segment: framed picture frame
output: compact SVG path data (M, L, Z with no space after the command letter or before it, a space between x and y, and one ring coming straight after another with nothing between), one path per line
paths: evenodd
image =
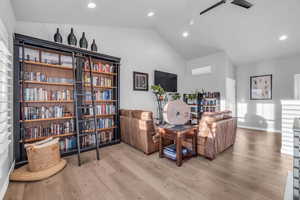
M267 74L269 75L251 76L250 79L250 100L272 100L272 74Z
M133 72L133 90L136 91L147 91L149 90L148 79L148 75L147 73L137 72Z

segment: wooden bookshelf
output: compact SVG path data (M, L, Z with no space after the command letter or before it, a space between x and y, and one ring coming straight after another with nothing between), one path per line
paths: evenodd
M19 84L14 84L14 123L15 121L14 135L16 163L22 163L27 159L24 144L39 141L50 137L60 138L60 144L74 144L75 140L76 147L65 145L66 149L61 152L76 153L81 151L79 146L89 140L93 135L89 134L95 131L102 131L106 134L112 134L112 144L120 143L119 114L119 98L120 72L119 68L120 62L120 58L102 54L44 40L18 34L15 34L14 49L14 82ZM101 104L106 104L107 108L114 109L116 114L88 115L82 115L83 106L87 104L91 107ZM93 117L97 122L97 127L101 124L113 124L113 127L103 128L99 128L92 130L79 130L83 127L78 125L82 120L85 123L91 123ZM92 86L90 82L82 83L84 75L101 79L113 86ZM78 97L89 92L93 93L100 90L100 98L108 98L101 100L85 100L87 96ZM51 136L51 130L65 130L61 127L68 127L69 133L54 134ZM67 115L66 117L52 118L41 118L41 112L47 113L56 112L55 115L47 114L45 116L62 116ZM94 150L96 145L91 143L91 146L86 146L84 150ZM92 70L100 66L99 69L105 66L108 72ZM24 120L23 116L40 119ZM35 135L49 135L41 138ZM40 100L42 99L55 99L53 100ZM58 99L69 99L67 100L56 100ZM58 64L48 64L50 63L60 63ZM99 143L99 147L104 145ZM84 136L80 133L87 134ZM78 140L81 144L77 144ZM81 93L80 95L73 95ZM83 138L85 142L81 141Z

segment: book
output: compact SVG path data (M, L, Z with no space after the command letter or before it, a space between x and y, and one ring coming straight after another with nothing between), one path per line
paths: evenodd
M34 107L24 106L24 110L23 117L24 120L45 119L50 118L60 118L65 116L65 113L70 113L66 110L65 106L53 106L45 107L47 106Z
M173 160L176 160L176 146L177 145L174 144L170 145L164 148L163 151L164 155L169 158ZM184 147L183 146L182 151L183 156L187 155L190 151L190 150Z

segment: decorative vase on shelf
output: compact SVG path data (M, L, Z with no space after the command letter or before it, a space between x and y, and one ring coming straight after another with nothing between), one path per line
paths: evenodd
M87 49L88 47L88 42L85 36L85 32L83 32L82 35L81 40L80 38L79 44L80 48L84 48Z
M76 46L77 44L77 40L73 30L73 28L71 28L71 31L69 35L68 36L68 44L71 45Z
M95 42L95 39L93 39L93 42L91 46L91 50L97 52L97 46Z
M54 41L58 43L62 43L63 41L61 34L59 32L59 28L57 28L57 30L54 36Z

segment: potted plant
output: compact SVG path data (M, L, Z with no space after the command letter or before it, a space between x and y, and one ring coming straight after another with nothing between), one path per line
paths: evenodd
M165 90L159 85L153 85L152 84L151 89L156 98L158 106L158 119L160 124L164 123L163 122L163 103L167 101L166 94Z
M164 97L166 93L164 89L159 85L152 85L151 88L152 92L156 95L157 99L161 100L160 101L164 100Z
M180 93L174 92L176 93L169 93L169 97L170 95L173 101L180 99L181 97Z
M189 104L195 104L196 103L197 95L198 97L198 92L194 92L196 93L192 93L187 95L188 103Z

